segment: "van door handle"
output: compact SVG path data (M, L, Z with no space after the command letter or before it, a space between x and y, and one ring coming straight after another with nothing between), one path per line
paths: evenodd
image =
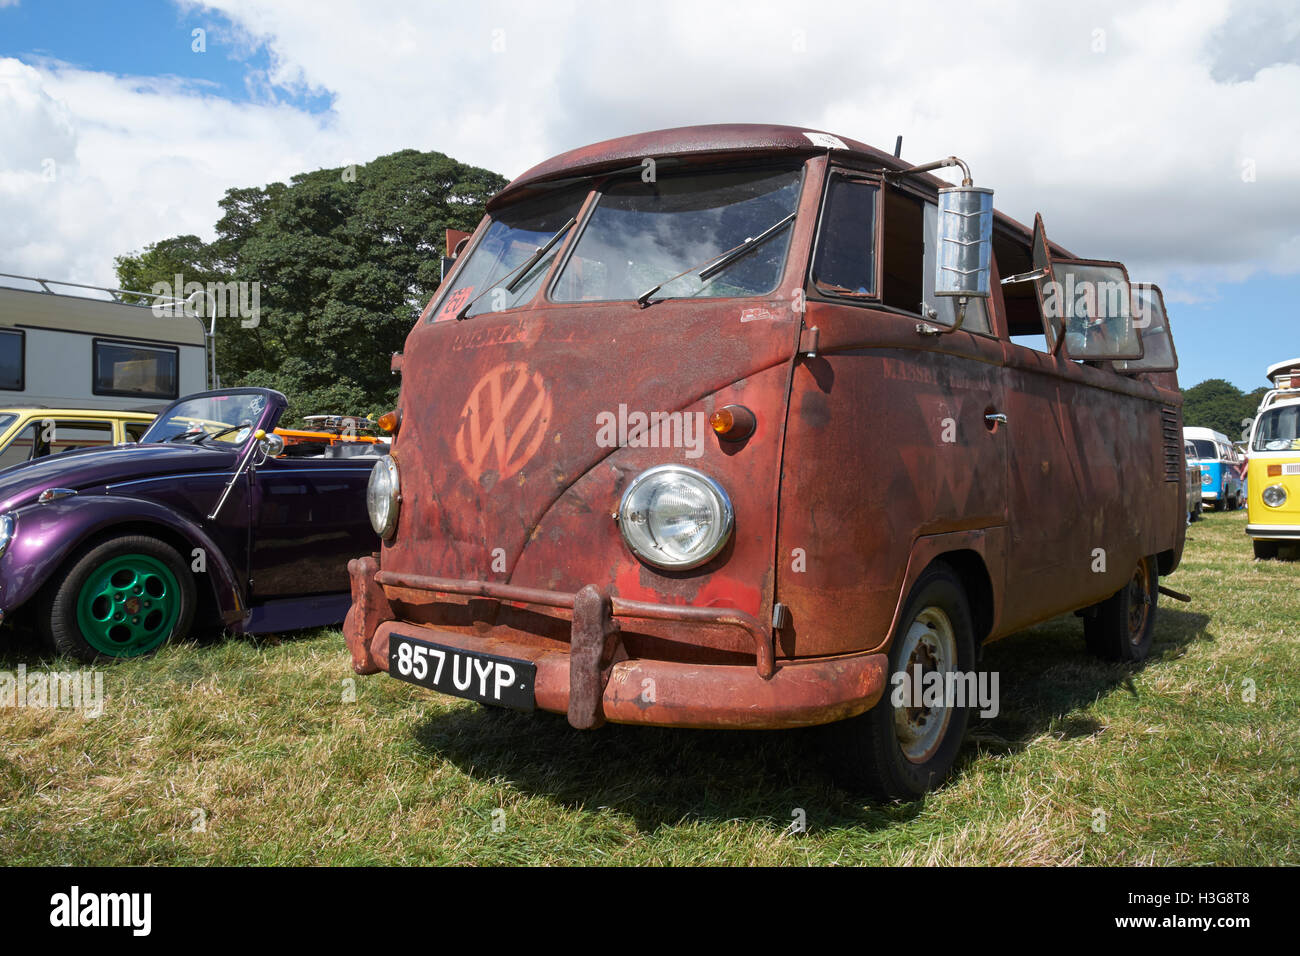
M984 416L987 425L998 425L996 424L1006 425L1008 421L1006 414L1002 413L989 413Z

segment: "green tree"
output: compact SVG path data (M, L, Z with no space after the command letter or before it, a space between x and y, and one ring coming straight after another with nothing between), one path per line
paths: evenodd
M222 213L211 244L188 235L162 241L115 260L121 285L147 292L155 281L173 282L178 272L188 281L258 282L260 313L258 326L245 329L235 317L217 319L217 370L224 385L261 385L281 389L290 399L289 418L324 412L377 412L395 403L399 383L390 370L390 354L400 349L419 312L438 287L445 229L473 230L480 219L487 199L507 183L500 175L458 162L440 153L404 150L355 167L320 170L296 175L286 184L230 189L220 203Z
M1209 428L1220 432L1235 440L1241 436L1243 419L1253 418L1260 402L1267 389L1263 386L1249 393L1243 393L1228 381L1221 379L1208 379L1184 391L1183 417L1185 426Z

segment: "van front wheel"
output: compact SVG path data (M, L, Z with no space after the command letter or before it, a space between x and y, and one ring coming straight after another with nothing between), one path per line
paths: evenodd
M974 630L965 590L951 567L937 563L924 571L913 588L891 646L889 680L881 699L870 711L827 728L832 734L837 775L847 784L882 800L914 800L943 781L956 759L974 701L936 695L962 682L945 679L948 674L971 674L974 656Z
M1092 607L1084 617L1084 632L1086 645L1091 653L1106 660L1137 662L1145 660L1151 647L1158 593L1158 572L1154 558L1147 557L1140 560L1128 583L1109 598Z

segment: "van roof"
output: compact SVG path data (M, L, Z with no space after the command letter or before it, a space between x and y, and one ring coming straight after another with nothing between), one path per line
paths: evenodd
M1230 444L1232 440L1224 434L1211 429L1201 427L1185 426L1183 430L1185 438L1196 438L1216 440L1220 440Z
M1267 368L1266 376L1270 381L1275 383L1278 376L1288 372L1295 374L1300 374L1300 357L1279 362Z
M543 183L561 182L639 166L649 156L661 164L666 160L709 157L730 158L744 161L785 157L806 157L826 152L832 145L836 154L890 169L904 170L914 165L865 143L826 132L799 127L759 124L715 124L665 129L611 139L564 152L541 163L521 174L490 200L487 207L490 212ZM1032 228L995 209L995 229L1028 250L1032 239ZM919 174L914 178L939 188L953 184L928 174ZM1052 241L1053 253L1064 258L1074 258L1067 250Z

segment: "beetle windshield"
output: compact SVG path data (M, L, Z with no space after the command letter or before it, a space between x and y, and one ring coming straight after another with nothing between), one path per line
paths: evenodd
M1256 426L1253 451L1300 451L1300 403L1270 408L1261 415Z
M660 284L654 298L754 296L770 292L778 284L793 230L785 227L749 254L703 279L698 269L767 232L795 212L801 180L800 170L766 170L670 175L648 183L638 178L616 182L605 188L555 286L551 298L563 302L633 300Z
M203 396L179 402L156 419L141 439L142 443L191 441L197 443L239 444L247 439L267 408L267 398L263 393L250 392Z

